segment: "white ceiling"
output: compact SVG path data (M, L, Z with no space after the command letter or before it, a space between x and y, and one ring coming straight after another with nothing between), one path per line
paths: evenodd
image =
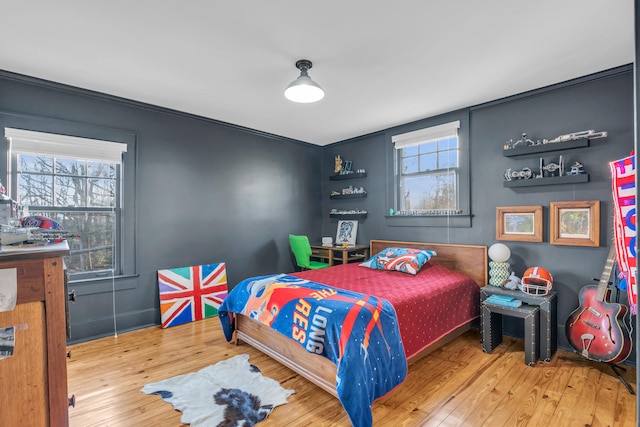
M0 30L0 69L2 69L173 109L319 145L324 145L461 108L470 106L634 62L634 0L366 0L308 2L287 0L112 0L108 1L38 0L3 2ZM304 58L314 62L309 75L326 90L326 97L316 104L294 104L282 97L285 87L299 75L294 62Z

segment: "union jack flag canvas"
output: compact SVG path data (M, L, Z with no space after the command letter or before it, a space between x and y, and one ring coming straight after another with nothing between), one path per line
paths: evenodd
M218 315L219 306L227 295L227 288L226 267L225 263L214 264L158 270L158 282L160 298L161 323L162 329L184 323Z

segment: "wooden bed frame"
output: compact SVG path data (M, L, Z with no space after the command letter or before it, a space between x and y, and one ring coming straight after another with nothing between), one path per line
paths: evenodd
M235 314L235 340L236 344L241 340L261 351L304 377L324 390L337 397L335 383L337 370L336 365L328 359L318 355L307 352L297 343L274 330L244 315ZM387 247L399 247L435 250L437 254L431 261L442 265L450 269L462 272L474 279L479 286L485 286L488 279L488 272L487 247L470 245L429 243L380 240L370 240L370 254L375 254ZM430 345L420 352L409 359L409 363L413 363L439 347L451 341L472 327L470 322L459 327Z

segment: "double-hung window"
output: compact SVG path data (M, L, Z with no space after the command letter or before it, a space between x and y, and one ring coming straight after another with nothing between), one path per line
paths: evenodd
M31 215L41 215L55 220L74 237L69 239L70 255L65 258L66 267L72 279L84 279L122 273L121 257L122 197L122 156L127 150L127 145L122 143L9 128L5 128L5 136L9 142L10 163L9 172L13 197Z
M393 175L392 195L390 200L391 208L392 225L443 226L470 226L469 204L469 177L468 114L461 112L446 117L426 120L421 124L430 124L417 128L421 123L416 123L402 128L405 132L392 133L390 137L392 145ZM451 120L457 116L460 120ZM451 218L456 219L452 225Z
M459 148L457 131L461 123L457 121L395 136L393 140L398 164L398 199L397 204L399 213L422 214L436 214L443 215L460 213L458 192L459 182Z

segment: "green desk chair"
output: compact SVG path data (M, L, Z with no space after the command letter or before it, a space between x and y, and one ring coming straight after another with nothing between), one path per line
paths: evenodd
M307 236L301 235L301 236L289 234L289 238L291 249L295 257L297 266L304 270L314 270L329 267L329 263L311 260L312 250Z

